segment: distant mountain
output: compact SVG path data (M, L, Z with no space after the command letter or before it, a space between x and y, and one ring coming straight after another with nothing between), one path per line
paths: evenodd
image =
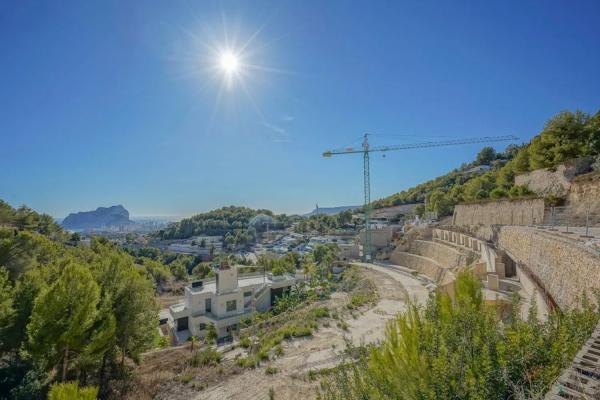
M340 206L336 207L319 207L318 212L318 214L322 215L334 215L347 210L354 210L359 208L362 206ZM303 215L307 217L317 214L317 209L315 208L314 210L309 213L305 214Z
M81 212L69 214L62 222L62 226L67 229L72 229L91 230L128 225L133 223L129 218L129 212L121 205L115 205L117 206L105 207L99 207L94 211Z

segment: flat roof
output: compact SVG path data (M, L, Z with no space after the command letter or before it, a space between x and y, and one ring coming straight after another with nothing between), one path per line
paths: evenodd
M246 277L238 277L238 288L241 289L246 288L252 286L259 285L263 283L271 284L275 282L290 280L295 280L295 277L290 276L286 275L282 277L284 278L273 280L268 274L266 278L258 274L258 276ZM204 284L202 285L204 286L192 288L191 286L186 286L186 289L189 289L192 293L196 293L209 292L216 293L216 281L212 281Z

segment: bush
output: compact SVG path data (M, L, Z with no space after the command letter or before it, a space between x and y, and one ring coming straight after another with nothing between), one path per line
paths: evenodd
M271 366L267 366L267 368L265 370L265 374L270 375L274 375L278 373L278 369L275 367Z
M276 346L274 351L276 356L280 356L284 354L283 346L279 345L277 346Z
M330 316L329 310L325 307L318 307L314 310L314 314L316 318L326 318Z
M352 295L350 300L346 307L349 309L354 309L358 308L367 303L368 303L369 299L366 294L360 293L356 293Z
M508 193L505 189L501 188L494 188L490 193L490 197L494 199L496 199L508 197Z
M535 304L531 307L528 320L521 320L518 299L514 303L510 318L504 322L499 320L495 309L486 306L479 280L470 274L461 273L457 276L454 302L447 294L439 293L430 299L424 309L414 304L410 305L407 311L390 322L381 346L360 347L361 351L353 355L352 361L333 371L324 381L322 400L348 400L369 398L436 399L495 399L538 398L537 394L546 393L563 368L567 366L598 323L598 313L584 297L580 307L560 314L553 312L545 323L538 322Z
M98 393L98 387L79 387L79 384L76 382L67 382L65 383L57 383L53 384L48 394L48 400L96 400Z
M195 368L208 365L215 365L221 362L221 354L212 347L208 347L203 350L195 353L194 353L190 359L191 366Z
M244 348L249 348L251 344L251 342L250 338L245 336L240 339L240 346Z

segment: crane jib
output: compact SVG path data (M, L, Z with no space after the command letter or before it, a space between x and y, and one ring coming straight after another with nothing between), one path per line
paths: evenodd
M364 157L364 214L365 222L363 246L363 259L366 261L371 261L370 208L370 182L369 153L374 152L383 152L408 149L427 148L448 146L479 143L516 140L519 138L513 135L496 136L462 139L457 139L433 142L423 142L410 144L389 146L371 147L368 142L368 135L365 133L362 149L346 148L344 149L330 150L323 152L323 157L331 157L332 155L351 154L355 154L362 153Z

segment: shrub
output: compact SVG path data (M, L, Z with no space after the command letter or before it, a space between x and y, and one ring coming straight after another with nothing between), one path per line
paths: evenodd
M349 326L346 322L342 320L337 323L337 327L345 331L347 331L349 327Z
M360 347L351 356L352 362L335 369L325 379L321 398L325 400L349 400L369 398L495 399L538 398L538 394L547 392L551 385L588 337L598 322L598 311L584 298L579 309L549 314L547 322L538 322L535 304L531 307L528 320L521 320L518 300L514 304L510 318L506 322L500 321L494 309L486 306L478 280L473 275L462 273L457 276L454 301L445 293L438 293L430 299L424 309L414 304L409 305L408 310L391 321L382 344L378 346Z
M350 300L346 307L349 309L355 309L360 307L365 304L369 301L369 299L365 294L361 293L356 293L352 295Z
M251 342L250 338L245 336L240 339L240 346L247 349L248 348L250 347L251 343Z
M211 347L204 348L204 350L194 353L190 359L191 366L196 368L202 366L210 365L214 365L220 363L221 359L221 354L217 351Z
M490 196L492 199L496 199L508 197L508 193L505 189L501 188L495 188L490 192Z
M275 354L276 356L280 356L284 354L283 346L279 345L275 347Z
M265 374L270 375L276 375L274 374L278 373L278 369L275 367L271 366L267 366L267 368L265 370Z
M48 394L48 400L70 400L74 399L83 400L96 400L98 393L98 387L79 387L78 382L67 382L65 383L57 383L53 384Z
M330 314L329 310L325 307L318 307L314 310L314 314L316 318L325 318L330 316Z

